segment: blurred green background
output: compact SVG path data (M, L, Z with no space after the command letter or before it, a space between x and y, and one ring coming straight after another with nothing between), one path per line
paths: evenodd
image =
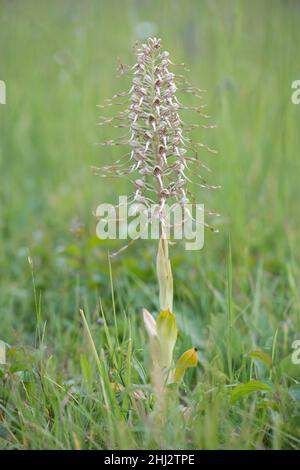
M133 63L132 47L136 40L152 35L161 37L174 62L184 61L191 71L188 77L192 83L207 90L205 97L212 122L218 125L216 130L201 130L197 138L218 150L218 156L207 155L204 159L213 170L210 182L223 185L220 191L201 191L199 200L222 214L218 222L219 234L207 233L204 249L200 253L185 252L182 246L172 248L177 308L182 314L182 325L189 335L194 335L189 321L214 326L214 315L224 314L225 304L227 241L230 232L233 256L233 288L236 313L245 315L254 322L253 334L258 342L262 331L267 339L280 324L291 330L291 339L299 330L299 298L297 282L299 278L299 154L300 146L299 129L300 107L291 104L291 82L299 78L300 2L295 0L236 1L166 0L57 1L0 0L0 79L5 81L7 89L7 105L0 105L1 216L0 267L1 274L0 297L1 337L9 342L27 341L36 326L29 255L32 259L37 292L41 295L43 315L59 349L59 335L66 334L78 318L78 307L83 304L93 315L99 294L109 304L108 250L120 245L101 242L95 238L96 220L91 212L102 202L114 202L126 189L119 181L108 182L93 175L90 167L110 158L107 149L102 150L94 144L110 136L109 131L96 126L100 115L96 105L116 92L126 90L127 78L117 78L116 68L119 62ZM142 304L156 310L154 264L155 242L137 242L112 263L120 309L134 316Z

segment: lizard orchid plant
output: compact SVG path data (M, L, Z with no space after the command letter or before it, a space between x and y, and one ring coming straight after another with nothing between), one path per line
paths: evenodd
M154 373L161 376L164 385L181 381L187 368L197 366L197 348L191 348L182 355L175 364L173 356L177 335L176 317L173 311L173 279L168 250L168 243L167 229L169 228L165 208L168 202L179 204L185 217L194 220L188 205L193 197L189 189L189 183L205 188L218 188L208 184L203 176L203 171L210 171L198 153L205 149L210 152L216 152L203 143L194 142L190 136L192 130L198 128L209 128L214 126L199 123L191 125L185 124L180 115L181 111L190 110L205 119L209 117L203 113L204 104L195 107L183 104L178 99L177 92L191 94L197 98L201 98L201 90L190 85L182 75L173 73L171 69L185 65L172 63L168 52L161 49L161 39L149 38L145 44L137 44L136 49L136 63L124 71L131 76L131 86L128 92L116 94L100 107L107 108L117 105L126 107L112 117L103 117L99 124L127 129L128 134L116 140L109 140L98 144L107 147L125 145L130 148L127 153L113 164L95 169L101 177L127 177L133 182L134 190L130 197L130 202L143 204L150 216L152 204L157 206L156 216L159 220L160 236L156 264L159 289L160 312L156 319L145 309L143 309L144 322L149 338ZM212 229L209 225L203 224Z

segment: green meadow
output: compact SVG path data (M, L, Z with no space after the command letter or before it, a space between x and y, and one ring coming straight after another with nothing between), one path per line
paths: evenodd
M300 339L299 189L300 185L300 105L291 104L292 82L299 78L300 2L289 0L211 0L116 0L16 1L0 0L0 79L6 83L6 105L0 104L0 336L6 354L0 365L0 449L300 449L300 365L292 363L293 342ZM182 383L168 395L159 426L153 416L155 400L150 378L151 366L149 344L142 317L143 306L156 316L159 308L155 263L157 241L138 240L113 259L108 255L121 247L123 242L97 239L95 210L101 202L117 203L119 195L130 193L130 184L122 179L107 180L94 175L91 168L117 159L125 149L98 147L96 143L119 135L117 130L97 126L103 111L96 105L130 87L128 77L118 75L118 66L134 62L133 45L149 36L159 36L175 64L184 62L190 71L185 74L190 82L206 91L204 98L213 128L194 130L194 138L217 150L217 155L203 151L202 160L211 168L209 183L223 186L217 190L195 189L198 201L221 214L219 218L209 217L207 221L218 229L218 234L206 230L203 250L186 251L182 242L169 247L174 279L174 309L178 325L177 357L192 346L198 348L198 366L187 371Z

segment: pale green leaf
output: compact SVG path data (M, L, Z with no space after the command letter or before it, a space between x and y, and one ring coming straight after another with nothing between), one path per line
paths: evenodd
M161 352L160 363L161 367L169 369L172 365L173 353L177 337L177 330L176 319L175 315L168 310L165 310L160 313L157 318L156 323L157 335L159 340Z
M273 367L272 366L272 360L271 356L267 353L263 351L259 350L256 350L249 353L249 358L250 356L253 360L254 359L258 360L263 363L269 368Z
M271 386L263 382L255 380L253 380L246 383L240 384L235 387L232 391L231 396L231 403L235 403L238 400L254 392L260 391L267 392L272 391Z
M174 381L176 382L180 382L183 377L184 374L188 368L195 367L197 366L197 360L198 362L197 354L197 350L196 348L192 348L184 352L177 362L175 372L175 376Z

